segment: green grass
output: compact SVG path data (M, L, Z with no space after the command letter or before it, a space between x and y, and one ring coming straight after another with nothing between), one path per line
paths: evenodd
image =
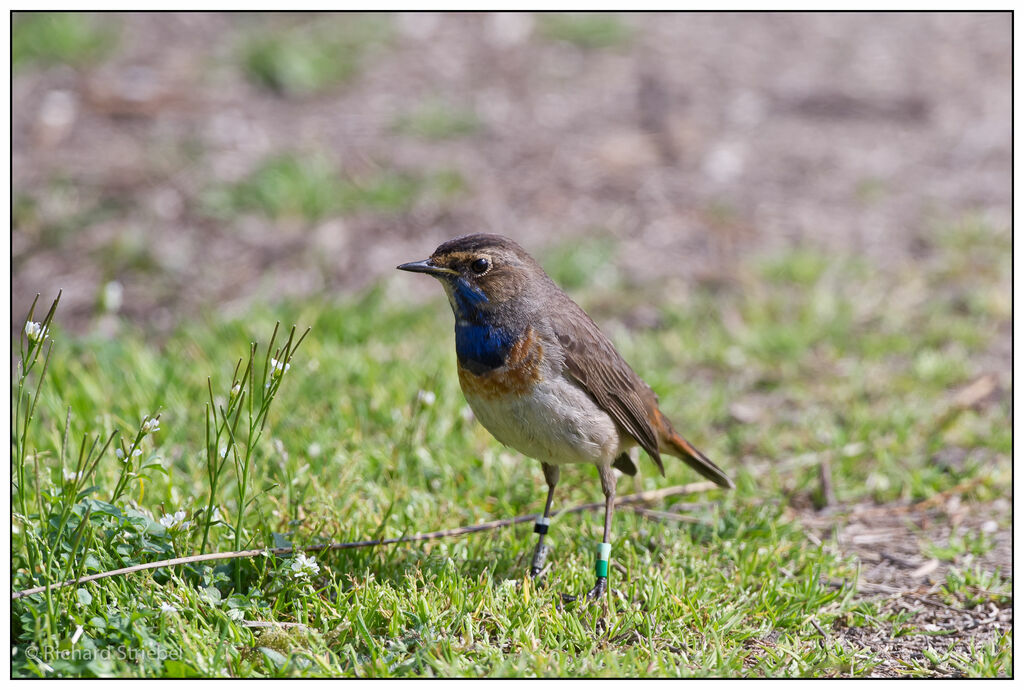
M408 135L430 140L446 140L471 135L480 129L481 123L475 111L468 108L459 107L451 103L436 98L426 100L410 111L397 118L392 129L401 134Z
M321 18L293 26L263 26L253 31L242 43L240 49L240 61L244 74L255 85L287 97L308 97L327 92L342 85L356 77L373 49L385 42L390 34L390 22L387 16L379 14L360 14Z
M548 40L566 42L586 50L597 50L619 48L627 45L633 40L634 30L614 14L602 13L538 13L539 33Z
M116 20L108 16L79 13L49 12L18 12L13 15L11 55L12 67L18 69L30 64L48 65L65 64L76 66L86 66L99 61L111 53L118 43L118 25Z
M284 556L142 572L12 602L12 673L16 676L668 676L862 676L881 663L873 650L817 633L853 626L899 635L914 633L907 622L856 595L857 570L829 538L813 547L792 507L814 501L818 468L783 463L802 453L833 451L833 476L840 502L919 500L970 481L963 501L1008 497L1010 462L1009 398L948 416L951 393L978 373L976 363L1004 333L1009 316L1001 300L964 297L1009 289L1009 233L966 225L951 230L935 256L900 272L884 273L863 262L798 252L751 260L737 290L624 288L621 275L606 269L613 253L601 240L582 256L554 248L544 264L563 279L661 397L663 408L685 434L736 478L738 490L687 497L702 524L657 521L622 508L614 519L610 597L604 603L560 605L560 592L583 593L592 583L592 551L599 532L599 514L571 514L552 520L550 572L542 589L523 581L534 539L530 524L443 541L315 555L318 573ZM423 281L413 289L436 290L439 298L417 309L397 302L382 288L336 303L309 301L256 310L237 320L193 320L159 344L130 328L116 340L70 336L51 324L54 347L33 421L13 456L24 458L25 477L14 494L13 589L22 589L68 573L91 573L154 559L201 552L210 505L216 508L205 551L397 536L539 511L545 494L539 464L502 447L469 417L455 376L449 310L436 286L422 277L397 275L391 281ZM232 414L235 364L259 341L254 384L242 390L262 401L265 344L276 320L312 328L275 390L261 439L246 431L244 410L236 445L206 436L207 402ZM962 654L937 638L934 663L908 663L906 675L1009 675L1009 637ZM940 596L949 606L970 607L1007 602L1009 580L966 563L950 572ZM640 478L619 480L620 494L695 481L695 474L670 458L663 479L644 458ZM564 469L556 506L600 499L599 485L592 467ZM73 480L82 436L104 439L121 432L84 478ZM956 473L935 468L932 456L940 446L959 446L986 462L967 461ZM656 326L635 332L622 324L644 304L657 306ZM759 422L741 423L730 415L729 404L742 398L760 406ZM980 549L963 533L934 553L941 558ZM225 446L243 452L248 464L229 453L211 498L210 468ZM254 629L244 621L301 622L303 628ZM161 429L139 438L140 419L158 413ZM128 470L111 449L141 449ZM935 351L942 364L918 365L922 350ZM767 473L749 469L767 460ZM858 441L861 450L837 452Z
M204 205L207 212L219 217L229 218L241 213L258 213L275 219L296 218L315 221L332 214L345 214L363 211L379 213L398 213L406 211L419 199L426 197L444 200L461 192L465 185L461 176L454 170L441 170L416 174L382 170L356 178L341 175L333 165L320 155L285 154L269 158L248 176L239 182L212 190L206 197Z

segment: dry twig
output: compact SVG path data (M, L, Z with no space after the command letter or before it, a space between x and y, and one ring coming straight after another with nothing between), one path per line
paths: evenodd
M465 535L514 525L535 520L535 513L508 519L497 520L473 525L401 537L315 545L300 547L280 547L196 555L141 564L87 576L50 585L35 587L12 593L12 601L51 589L57 589L120 575L159 568L217 560L225 560L272 555L286 555L296 551L311 552L325 552L424 541ZM691 494L718 488L713 482L705 481L622 496L615 501L615 505L629 505L655 501L666 497ZM558 512L568 514L604 508L604 502L593 502L578 505Z

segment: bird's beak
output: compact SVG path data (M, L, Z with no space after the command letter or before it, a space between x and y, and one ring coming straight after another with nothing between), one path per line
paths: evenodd
M433 264L430 259L425 260L407 263L397 266L398 270L431 274L436 276L450 274L457 274L457 272L449 268Z

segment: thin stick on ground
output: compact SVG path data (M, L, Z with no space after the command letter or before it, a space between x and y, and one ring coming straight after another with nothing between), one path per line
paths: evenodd
M454 537L501 528L535 520L537 515L533 513L527 515L437 531L393 538L312 545L300 547L281 547L222 552L196 555L136 565L52 584L32 588L12 593L12 601L43 592L49 589L56 589L141 571L187 564L218 560L227 560L272 555L286 555L296 551L309 552L323 552L415 542ZM651 502L668 497L697 493L719 488L714 482L705 481L626 495L616 499L616 505L626 505ZM581 504L559 511L555 514L569 514L605 508L604 501Z

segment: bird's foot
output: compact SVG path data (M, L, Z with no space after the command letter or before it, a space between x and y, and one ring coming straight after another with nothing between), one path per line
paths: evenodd
M529 575L529 579L533 581L535 587L539 589L544 587L546 583L545 578L550 569L550 565L540 569L538 569L531 567Z
M599 599L605 594L607 587L607 578L605 577L599 576L593 588L587 593L587 601L593 601Z
M607 577L598 576L595 586L585 595L586 601L591 602L599 599L604 595L607 590ZM580 600L577 595L562 593L561 598L564 603L570 603Z
M530 575L532 578L536 578L542 573L548 552L548 547L542 543L538 543L533 555L533 558L530 571Z

